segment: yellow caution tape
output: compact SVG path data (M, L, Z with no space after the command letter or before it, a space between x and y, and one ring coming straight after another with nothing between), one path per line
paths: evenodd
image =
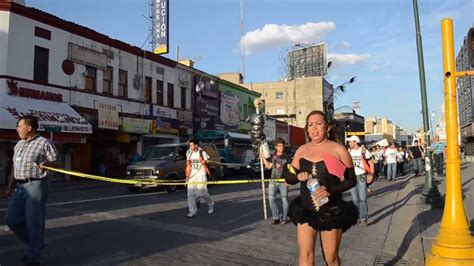
M107 182L127 184L136 185L134 184L151 185L156 185L157 183L160 185L178 185L203 184L221 185L236 184L247 184L251 183L272 182L285 182L285 179L275 179L253 180L225 180L217 181L195 182L183 182L180 180L157 180L133 179L135 180L126 179L110 178L101 176L86 174L74 171L57 168L48 167L44 167L45 169L61 173L84 178L101 181Z

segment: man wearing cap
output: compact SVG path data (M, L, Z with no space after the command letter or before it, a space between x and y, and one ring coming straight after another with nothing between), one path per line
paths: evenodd
M374 169L374 165L371 159L372 155L370 152L360 147L360 140L358 136L352 136L345 140L349 143L349 152L352 158L355 172L357 178L357 182L356 186L351 189L352 200L359 210L359 217L360 221L367 225L368 219L367 192L367 174L364 166L363 157L370 167L372 174Z

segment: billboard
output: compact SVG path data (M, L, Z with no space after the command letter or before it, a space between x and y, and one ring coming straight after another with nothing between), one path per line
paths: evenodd
M287 75L289 80L293 80L297 78L321 76L325 76L327 72L327 43L320 43L322 44L308 45L295 45L291 51L289 51L287 57L288 71Z
M156 54L165 54L169 52L169 40L168 36L169 30L169 0L154 0L152 7L152 21L153 25L152 30L153 30L152 34L153 52Z

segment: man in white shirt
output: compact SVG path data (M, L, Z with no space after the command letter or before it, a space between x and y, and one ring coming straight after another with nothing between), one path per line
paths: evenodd
M368 219L367 192L367 174L370 175L374 172L374 165L371 159L373 155L368 151L360 147L360 140L358 136L351 136L346 140L349 144L350 147L349 152L352 158L354 166L355 173L357 178L357 182L356 186L351 189L352 200L359 210L359 215L360 221L367 225ZM369 165L371 173L368 174L364 166L363 158L365 158L366 163Z
M207 153L199 147L198 141L192 138L189 142L189 149L187 153L187 159L186 182L207 182L206 171L207 167L206 164L209 157ZM208 214L212 214L214 211L214 202L208 192L206 184L187 184L187 197L189 213L186 217L191 218L197 215L197 206L196 201L198 197L202 199L209 205Z
M394 143L393 143L386 149L385 154L385 161L387 168L387 179L388 181L392 181L396 176L397 170L397 163L398 151Z

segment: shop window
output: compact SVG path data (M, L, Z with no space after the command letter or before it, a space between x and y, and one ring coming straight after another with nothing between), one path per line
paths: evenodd
M107 69L103 71L103 93L106 94L113 94L113 86L112 88L113 80L113 67L109 66L107 66Z
M164 84L162 80L157 80L156 95L156 104L159 105L163 105L163 90Z
M85 78L85 90L94 91L96 91L96 83L97 69L93 67L87 66L86 65Z
M152 103L152 78L150 77L145 77L145 103Z
M34 76L33 78L35 81L48 82L49 62L49 49L37 46L35 46L34 57Z
M119 89L118 93L120 97L128 97L128 72L125 70L119 69L119 85L118 89Z

